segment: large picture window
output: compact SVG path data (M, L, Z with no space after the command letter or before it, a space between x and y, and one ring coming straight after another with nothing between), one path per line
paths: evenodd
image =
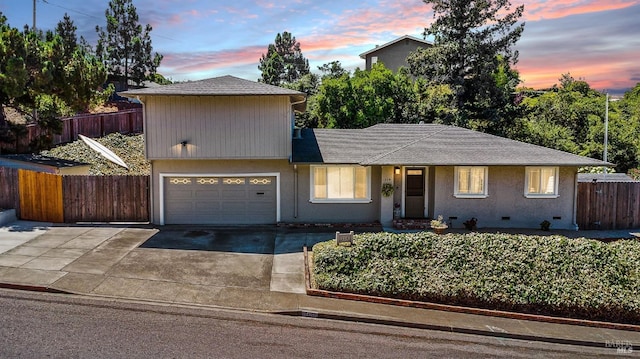
M487 197L487 186L488 168L484 166L457 166L455 169L455 182L454 195L459 198L483 198Z
M370 168L359 166L311 166L311 202L316 201L320 202L325 201L356 202L370 202Z
M526 167L525 196L528 197L558 197L558 167Z

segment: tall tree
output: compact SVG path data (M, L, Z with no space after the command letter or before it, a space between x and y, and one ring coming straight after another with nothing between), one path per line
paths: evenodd
M55 33L61 37L64 48L64 52L65 58L71 58L73 53L78 45L78 39L76 33L77 28L74 24L69 15L65 12L63 19L56 25Z
M523 33L524 23L516 24L524 11L524 5L519 6L512 10L509 0L423 0L427 4L431 4L434 12L434 20L429 27L424 30L423 36L434 36L434 46L418 50L410 55L408 59L411 72L414 76L423 77L433 85L448 85L455 95L452 105L457 111L458 117L455 124L467 127L470 119L475 119L495 121L500 119L495 118L495 99L505 97L504 92L495 81L501 61L510 66L516 63L518 52L512 48Z
M291 33L285 31L282 34L278 33L273 44L269 44L268 49L266 54L262 54L258 68L261 72L261 82L278 86L295 82L310 72L308 60L303 55L299 43Z
M161 62L163 56L157 53L152 54L152 41L150 35L152 28L148 23L144 28L140 25L136 7L132 4L132 0L111 0L105 14L107 22L106 31L97 25L96 28L99 38L96 48L96 54L103 62L111 75L120 78L124 86L128 86L129 78L138 84L148 78L153 78Z
M44 131L44 135L33 145L33 149L47 146L53 133L60 129L59 117L87 109L93 100L100 97L99 88L106 79L106 72L101 63L78 47L70 54L66 54L65 41L62 37L50 31L44 36L27 28L23 33L9 26L4 16L0 13L0 108L0 114L5 107L10 107L30 118L32 110L37 110L37 116L30 119L37 122ZM5 131L5 139L12 136Z

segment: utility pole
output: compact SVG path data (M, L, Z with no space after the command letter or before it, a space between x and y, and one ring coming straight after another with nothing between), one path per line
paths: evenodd
M36 31L36 4L37 0L33 0L33 27L32 25L33 31Z
M603 161L607 162L608 160L608 128L609 106L609 95L607 92L606 96L605 111L604 133L604 146ZM607 167L603 167L604 173L605 177L607 172Z

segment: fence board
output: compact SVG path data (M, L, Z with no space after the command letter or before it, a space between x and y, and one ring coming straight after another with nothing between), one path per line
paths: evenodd
M64 176L64 192L65 222L101 222L130 221L145 222L149 221L149 176Z
M61 133L53 136L53 145L71 142L78 139L78 134L82 134L92 138L102 137L108 134L117 132L125 134L134 133L140 133L143 131L142 114L142 108L134 108L111 113L77 115L73 117L65 118L61 118L62 126ZM37 124L31 124L26 126L26 134L14 142L10 143L0 142L0 150L21 153L25 153L30 151L30 143L39 137L43 132Z
M19 190L18 169L4 167L0 167L0 208L7 209L15 209L18 217L20 214L19 207Z
M62 188L62 177L58 175L40 172L29 171L20 169L18 172L19 196L20 200L20 218L30 220L48 222L61 223L64 221Z
M576 218L578 225L581 229L625 229L640 228L640 182L602 182L590 183L578 183L577 209Z

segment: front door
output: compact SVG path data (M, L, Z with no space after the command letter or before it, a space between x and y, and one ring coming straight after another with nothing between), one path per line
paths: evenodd
M424 218L425 207L424 206L425 201L424 178L424 168L414 169L409 168L406 171L405 185L406 183L405 206L405 218Z

